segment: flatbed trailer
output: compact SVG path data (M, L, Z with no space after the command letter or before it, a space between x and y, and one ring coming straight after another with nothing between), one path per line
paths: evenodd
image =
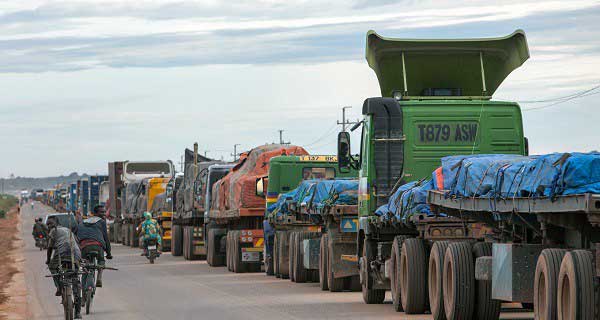
M600 319L600 194L579 194L550 197L513 197L504 199L492 198L456 198L448 197L445 192L433 190L428 193L428 202L436 213L443 213L464 220L469 219L483 222L492 228L494 232L491 255L479 257L474 261L475 268L469 272L457 270L477 280L491 283L491 298L498 301L517 302L533 306L536 319Z

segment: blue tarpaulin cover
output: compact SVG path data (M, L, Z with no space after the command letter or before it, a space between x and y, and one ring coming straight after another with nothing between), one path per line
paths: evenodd
M442 164L444 175L444 183L443 190L448 190L448 195L458 197L478 197L499 198L522 197L554 197L560 195L566 195L584 193L600 193L600 153L557 153L525 157L512 155L482 155L470 157L447 157L442 159Z
M267 210L270 213L275 213L279 216L289 213L289 203L295 203L298 207L303 205L311 209L319 209L325 206L340 205L356 205L358 202L358 180L354 179L335 179L331 180L303 180L297 188L287 193L280 195L277 201L268 207Z
M386 219L395 218L402 221L415 214L431 214L430 208L426 201L428 191L433 189L446 191L448 196L461 198L468 197L500 198L521 197L553 197L561 195L566 195L586 193L600 193L600 153L596 152L589 153L556 153L544 155L528 156L497 154L487 154L460 156L449 156L441 159L441 169L442 177L437 176L437 170L431 174L433 179L409 182L399 187L390 198L388 203L378 208L375 214Z
M394 216L399 220L403 220L415 214L424 214L431 215L431 211L426 202L427 196L427 192L433 188L433 180L422 180L410 182L399 187L390 198L387 204L381 206L376 210L375 214L383 217L386 219Z

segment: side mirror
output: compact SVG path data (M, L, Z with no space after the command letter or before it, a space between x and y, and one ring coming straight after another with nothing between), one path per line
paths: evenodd
M338 168L340 172L346 173L350 171L352 158L351 159L350 138L350 134L347 132L339 132L338 137L337 150Z
M256 189L255 194L260 197L265 197L265 177L261 177L256 179Z

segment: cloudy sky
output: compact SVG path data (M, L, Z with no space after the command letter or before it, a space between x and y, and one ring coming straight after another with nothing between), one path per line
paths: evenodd
M533 153L599 150L600 135L597 91L590 91L582 97L566 101L552 99L582 92L600 85L600 1L581 0L561 1L508 1L496 4L489 1L345 0L313 1L306 0L150 1L135 0L71 1L0 1L0 175L44 176L78 172L105 173L107 161L125 159L172 159L176 164L184 148L197 140L208 156L229 158L234 144L239 143L243 149L278 140L278 129L284 129L284 139L305 147L313 153L334 153L336 120L341 118L341 106L352 106L350 117L358 118L362 101L367 97L380 95L376 77L364 60L365 34L370 28L385 36L412 38L455 38L503 36L521 27L527 33L531 57L523 67L510 74L494 97L523 102L525 131Z

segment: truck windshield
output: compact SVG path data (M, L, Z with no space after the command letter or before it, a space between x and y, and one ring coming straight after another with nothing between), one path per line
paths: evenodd
M167 174L171 173L171 165L165 162L163 163L128 163L126 166L126 173L133 174Z

